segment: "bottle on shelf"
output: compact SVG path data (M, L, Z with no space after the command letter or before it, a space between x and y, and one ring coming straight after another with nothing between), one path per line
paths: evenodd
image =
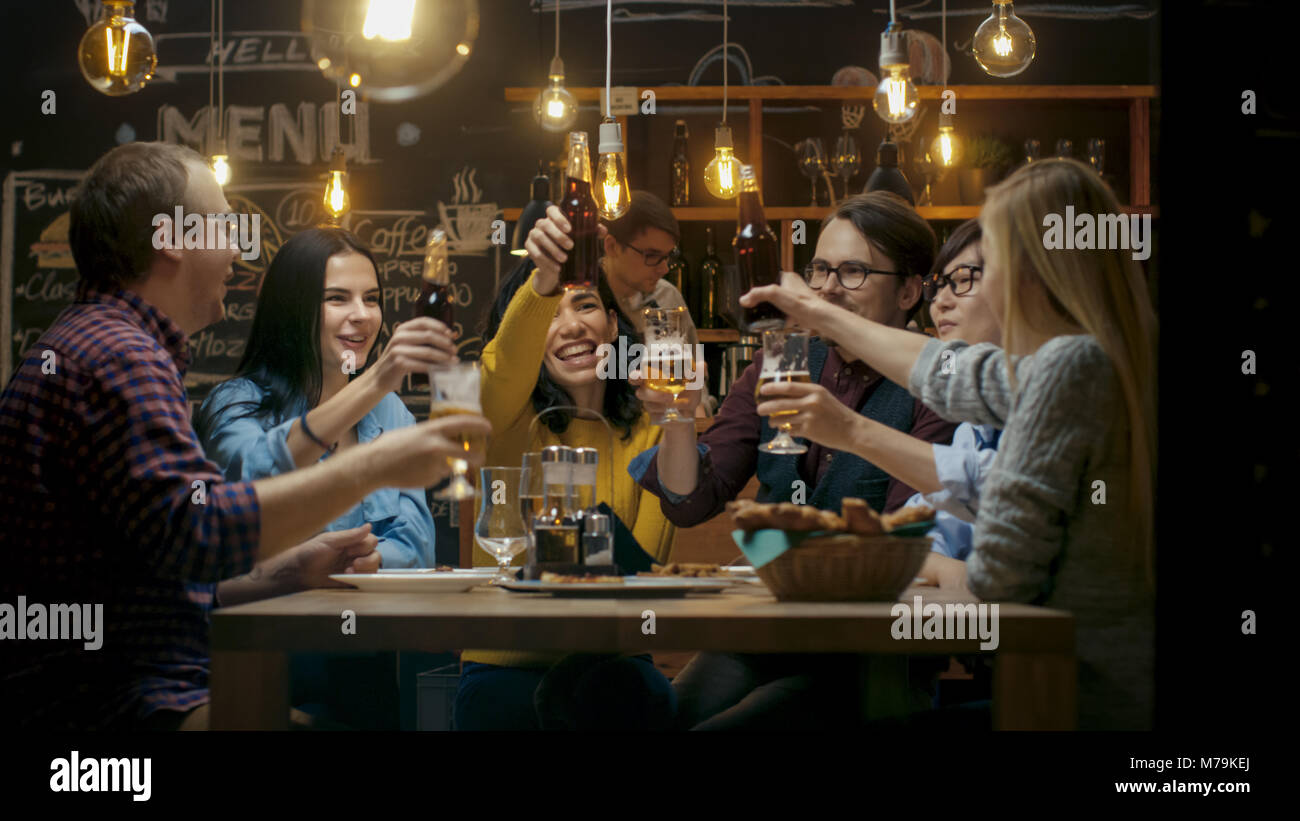
M763 209L760 190L753 167L742 163L740 170L740 192L738 198L738 223L733 245L739 275L740 295L755 287L766 285L779 285L781 275L779 249L776 237L766 221ZM785 314L774 305L764 302L752 307L742 308L741 320L742 330L753 333L784 327Z
M696 308L693 303L692 294L693 281L689 264L684 254L678 254L670 259L667 276L668 280L677 288L686 304L687 311L693 318L696 314Z
M713 226L706 227L706 255L700 263L695 276L698 312L693 314L697 328L708 329L718 327L716 316L718 307L722 304L723 274L721 261L716 255L716 247Z
M687 148L687 143L689 135L686 122L680 119L675 122L673 151L670 168L670 206L675 207L685 207L690 205L690 165Z
M598 244L598 207L592 193L592 169L586 132L570 132L569 137L569 149L565 185L559 207L572 228L570 235L574 245L561 267L560 282L567 289L595 289L599 273Z
M877 168L872 172L863 193L880 190L890 191L902 197L910 204L915 205L911 186L898 165L898 145L886 139L879 145L877 157Z

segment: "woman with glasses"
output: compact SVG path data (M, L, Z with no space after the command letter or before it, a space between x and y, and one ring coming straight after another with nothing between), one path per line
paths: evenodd
M1043 240L1044 220L1072 208L1079 213L1123 215L1115 195L1090 167L1070 159L1033 162L990 190L980 218L985 265L980 285L1002 330L1002 346L918 338L829 307L796 276L786 275L781 285L757 288L742 298L742 305L770 301L797 322L826 331L948 418L1003 427L997 455L984 484L975 525L973 550L963 568L970 591L985 600L1030 602L1070 611L1075 616L1080 726L1091 729L1149 729L1153 703L1153 505L1155 438L1155 320L1141 268L1125 249L1047 249Z

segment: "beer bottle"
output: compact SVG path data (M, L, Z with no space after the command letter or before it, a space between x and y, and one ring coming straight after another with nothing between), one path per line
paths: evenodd
M570 132L565 186L559 206L571 228L570 237L574 243L561 267L559 282L567 289L595 289L599 273L598 258L598 209L592 193L592 170L586 132Z
M706 229L707 238L705 258L701 261L696 276L698 313L694 314L697 328L710 329L717 327L715 316L717 308L723 301L718 297L723 286L723 274L721 262L716 255L714 229L709 225Z
M738 198L738 220L737 231L733 241L742 294L755 287L766 285L779 285L781 273L777 240L764 216L759 186L752 166L742 164L740 168L740 192ZM742 310L742 330L752 333L785 327L785 314L770 303L764 302Z
M443 229L437 228L430 231L426 247L422 272L423 288L413 307L412 318L427 317L438 320L447 326L453 333L457 333L455 322L455 296L449 280L449 266L447 236ZM428 384L428 375L422 372L415 372L409 375L412 388L424 389Z
M689 186L690 172L690 165L687 152L688 129L685 120L676 120L674 142L670 168L671 198L670 202L672 207L685 207L690 205L690 190Z

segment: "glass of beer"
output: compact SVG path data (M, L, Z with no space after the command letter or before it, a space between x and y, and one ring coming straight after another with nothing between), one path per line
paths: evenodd
M429 418L436 419L455 414L481 415L480 390L480 367L477 361L454 361L429 370L431 396ZM447 457L453 473L452 479L446 488L434 494L434 498L445 500L463 500L474 498L474 488L467 478L469 466L467 459ZM460 435L462 446L466 454L485 447L484 437L477 435Z
M697 363L694 356L694 347L686 341L686 307L669 308L647 308L642 311L647 352L644 367L646 386L651 390L670 394L674 400L694 381ZM675 407L669 406L660 417L652 419L652 424L661 425L680 422L693 423L693 419L677 412Z
M761 396L761 389L765 384L794 382L807 383L811 381L808 361L809 355L809 334L805 332L778 330L770 330L763 333L763 356L760 374L755 390L755 398L758 403L771 398ZM796 415L798 411L784 411L773 415L779 426L777 435L771 440L759 446L760 451L775 454L801 454L807 452L807 447L795 441L791 435L789 422L779 423L780 417Z

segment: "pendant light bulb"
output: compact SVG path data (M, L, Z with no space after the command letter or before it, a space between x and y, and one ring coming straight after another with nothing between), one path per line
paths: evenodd
M620 124L612 118L607 118L600 126L599 157L593 189L593 195L596 200L600 217L608 221L621 217L627 210L630 204L630 188L623 159L624 146L622 142Z
M721 124L715 131L715 154L704 170L704 182L707 189L714 197L726 200L733 199L738 195L740 187L740 161L734 154L731 128Z
M125 0L104 0L102 16L84 34L78 49L78 62L83 76L92 87L108 96L121 96L139 91L152 77L157 65L157 57L153 39L149 32L133 18L134 4Z
M1030 27L1014 13L1013 3L1008 0L994 0L991 15L977 27L972 43L972 52L976 61L988 75L1004 78L1017 75L1024 71L1034 59L1036 51L1036 40Z
M362 31L364 39L371 40L377 38L390 42L409 41L412 35L412 24L415 8L415 0L370 0L364 21Z
M350 199L346 188L347 176L345 157L341 149L335 148L332 157L329 173L329 177L323 199L325 209L335 223L350 209Z
M212 154L209 160L210 166L219 185L224 187L229 181L231 177L231 168L229 162L229 158L224 143L218 146L217 152Z
M911 79L906 32L898 28L891 22L881 36L881 50L879 63L882 73L873 101L873 107L879 117L888 123L897 124L906 122L914 116L919 100L917 89Z
M559 132L566 131L576 119L578 107L576 99L564 84L564 72L563 61L557 55L552 61L549 74L549 86L540 92L534 103L534 118L546 131Z
M961 138L956 134L950 114L940 114L938 134L931 143L930 155L934 161L944 168L951 168L960 163L963 153L963 146Z

